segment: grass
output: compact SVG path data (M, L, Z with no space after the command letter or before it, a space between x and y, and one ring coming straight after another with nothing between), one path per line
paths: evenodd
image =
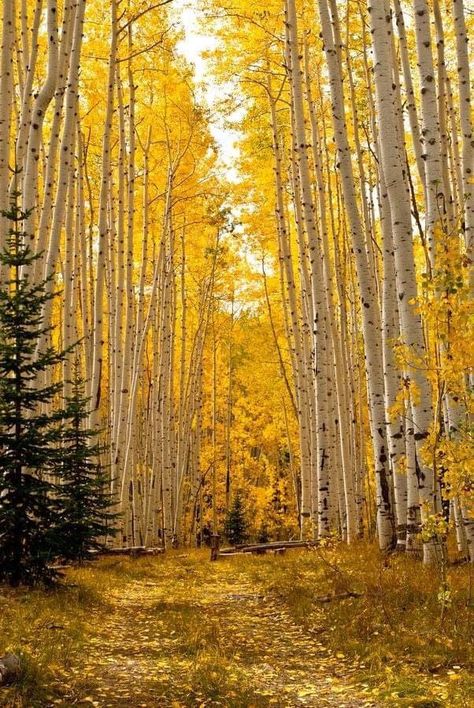
M63 585L51 591L0 589L0 654L9 650L22 657L23 674L18 686L0 690L0 706L34 708L50 705L92 705L79 702L104 690L96 674L94 647L105 640L97 631L113 618L114 603L134 586L151 599L148 609L131 603L130 616L124 618L124 634L102 649L106 659L122 661L125 641L128 655L138 662L145 642L150 642L148 661L157 668L150 694L143 693L143 704L151 696L163 696L159 705L196 706L270 706L269 694L256 686L255 672L272 661L264 633L277 618L259 626L253 624L252 612L236 594L241 586L274 599L272 605L283 610L301 631L301 637L341 667L341 672L362 696L379 701L381 705L425 708L444 706L467 708L473 704L472 659L473 632L469 566L454 566L448 570L449 602L443 613L438 596L440 581L436 570L423 568L420 563L398 555L382 558L373 546L362 543L353 547L331 546L313 551L291 551L283 556L234 556L209 564L207 552L171 552L164 557L136 559L105 559L85 568L69 570ZM305 663L304 650L295 645L295 668L300 655L302 669ZM348 591L359 593L358 597L341 598ZM337 597L324 603L321 599L333 595Z
M443 612L438 596L440 580L437 569L423 567L418 561L399 555L382 557L374 546L363 543L351 548L337 546L307 552L296 557L288 555L277 564L272 558L252 567L253 577L270 591L277 594L289 609L295 621L334 651L343 652L347 658L358 662L360 679L367 691L392 705L428 707L437 705L470 706L474 702L473 665L473 616L474 600L470 593L472 569L468 565L452 567L448 572L450 602ZM359 597L320 602L319 597L342 594L348 591L359 593Z
M54 685L56 670L66 671L72 666L87 637L87 626L90 615L104 612L106 603L97 588L82 582L74 586L66 585L45 591L39 590L13 590L0 588L0 653L11 652L16 654L21 658L22 676L19 685L13 689L0 689L0 705L27 706L46 705L48 701L55 699L58 695Z

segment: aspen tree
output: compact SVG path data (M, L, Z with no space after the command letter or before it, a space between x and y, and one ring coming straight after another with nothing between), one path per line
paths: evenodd
M449 76L446 77L447 85L447 102L449 122L449 126L450 140L448 146L450 153L450 164L451 180L453 187L454 201L455 205L464 204L462 170L460 148L460 137L457 130L457 117L454 106L454 102L452 82Z
M444 202L443 206L446 213L446 223L442 224L445 230L450 231L454 225L454 209L448 164L449 154L448 140L447 97L448 88L447 81L447 75L445 55L445 43L443 22L439 0L434 0L433 5L433 9L435 24L436 50L437 56L437 83L438 89L437 98L440 138L440 150L442 182L444 197Z
M472 261L472 253L474 238L474 147L471 108L470 83L470 68L468 48L468 36L466 28L465 15L463 0L452 0L456 47L459 102L459 110L462 138L461 142L462 148L462 177L464 208L464 231L466 247L469 256Z
M293 140L291 156L292 163L291 176L292 192L297 234L298 252L298 267L300 283L299 306L301 317L300 337L303 356L302 362L304 366L304 387L300 404L304 421L304 437L305 453L308 463L307 481L308 489L308 503L310 504L313 523L313 532L317 532L319 525L318 509L319 497L318 486L320 479L318 473L320 459L320 448L321 436L318 437L316 404L315 355L313 329L311 325L315 318L308 262L308 249L305 237L305 233L301 191L294 142ZM326 501L321 503L329 509L329 496L326 494ZM306 478L302 477L302 493ZM324 521L330 517L324 511ZM303 492L300 509L303 510ZM302 532L305 526L300 523ZM323 402L322 395L319 400Z
M120 63L116 69L117 98L118 108L119 154L117 164L118 177L117 198L117 216L116 233L117 245L116 249L117 269L116 288L113 297L116 314L114 336L114 358L115 362L113 392L114 390L114 414L112 432L112 450L113 458L112 463L116 478L121 478L121 466L123 458L124 434L128 409L126 404L128 389L123 387L124 372L124 351L123 347L124 311L124 297L126 284L125 269L125 172L126 144L125 117L123 93L120 75Z
M307 367L304 359L299 321L296 289L292 258L290 250L287 224L285 216L285 206L283 193L282 172L282 158L278 135L277 115L269 75L267 81L267 90L270 106L273 142L276 205L275 210L279 243L280 260L281 270L288 299L288 308L289 312L288 323L289 343L292 360L293 376L295 384L295 398L299 431L300 459L302 484L306 489L310 479L310 466L308 436L308 412L306 375Z
M23 210L30 213L26 226L26 231L31 231L33 215L37 197L36 190L37 186L38 166L42 136L42 130L46 112L57 86L59 65L58 46L57 0L48 0L46 10L47 15L46 19L48 43L48 64L46 77L35 99L31 113L26 151L26 161L22 187Z
M40 256L35 265L35 277L38 281L44 276L45 260L50 241L51 223L55 209L54 204L57 188L57 170L58 152L61 142L61 123L63 119L63 110L69 75L70 60L72 51L75 16L79 19L75 14L77 7L69 2L64 9L62 25L61 39L58 49L59 56L58 63L58 76L54 99L46 162L43 172L43 196L38 216L38 233L36 241L36 249ZM66 169L63 168L62 177L64 181L69 163L66 163ZM67 138L71 138L72 132ZM59 208L63 209L63 203Z
M406 541L407 507L407 484L406 475L400 471L399 465L402 457L405 453L405 425L402 417L391 412L396 403L398 393L401 383L401 373L397 370L393 348L400 335L399 312L396 285L396 268L394 260L394 249L392 228L391 213L382 167L380 166L379 174L380 186L381 216L381 226L383 241L383 281L382 326L385 387L387 418L387 435L393 474L395 510L397 522L397 543L399 548L404 549Z
M83 139L79 122L76 127L77 131L77 191L78 189L77 201L78 215L76 223L78 228L76 255L79 261L78 270L79 289L78 298L80 308L83 343L83 368L86 375L91 371L90 360L91 362L91 354L89 328L90 318L90 308L92 305L88 296L88 277L87 230L85 217L84 172L85 167L84 163L85 159Z
M326 0L318 0L324 50L329 73L331 94L334 135L338 152L338 159L345 205L353 244L359 283L361 303L361 311L365 348L367 383L371 416L371 430L377 485L377 522L380 548L384 550L391 548L394 542L393 510L391 506L391 478L388 460L388 450L386 434L381 338L380 312L366 254L363 227L357 203L345 115L342 78L328 6Z
M68 175L66 212L63 269L63 314L62 343L64 348L67 352L75 343L74 332L75 312L73 308L73 300L75 288L74 275L75 230L74 220L76 213L75 199L77 194L74 188L74 181L76 177L74 169L70 169ZM63 363L63 391L64 399L68 398L71 392L72 374L70 357L66 357ZM71 145L71 152L74 152L74 141Z
M422 141L417 108L416 103L415 91L413 81L408 49L404 16L400 0L394 0L395 15L398 34L401 64L403 73L404 84L407 100L406 105L413 141L413 147L418 173L424 192L426 202L426 174L425 163L422 154Z
M337 433L333 446L337 459L336 468L342 471L346 525L346 540L350 543L356 535L355 526L356 521L353 471L350 464L349 440L346 434L348 426L348 403L346 385L347 377L338 375L344 368L340 337L336 325L336 317L332 293L333 287L333 275L331 265L327 214L326 209L326 192L322 166L322 156L320 148L320 139L315 106L312 99L308 43L305 41L305 60L306 88L310 114L313 162L316 174L323 261L324 287L328 321L331 339L328 345L328 380L329 391L334 391L329 397L329 418L334 424L334 429Z
M384 0L374 0L370 9L374 55L374 69L377 112L380 134L380 148L383 176L390 205L395 261L395 273L401 325L401 334L404 344L409 347L409 356L415 363L409 366L408 374L417 391L411 399L414 433L418 451L418 461L421 467L419 490L424 521L437 511L438 490L433 471L427 463L423 464L423 444L428 436L432 420L431 389L425 372L426 354L421 321L413 306L417 293L412 241L412 228L409 195L403 170L403 148L399 143L396 118L401 107L395 103L392 87L391 34L391 24ZM425 562L433 562L436 551L433 542L426 542L424 550Z
M434 267L436 254L435 232L437 224L441 224L446 208L446 197L443 187L440 138L440 128L437 98L436 82L433 57L429 7L426 0L414 0L413 4L416 41L420 84L422 125L421 138L423 150L423 158L425 162L426 184L426 232L430 262Z
M305 231L307 235L310 261L313 317L311 325L314 333L315 379L314 383L317 409L316 422L318 452L316 472L317 493L312 495L318 499L318 531L320 535L327 535L330 531L328 513L329 504L327 497L329 492L330 478L328 469L333 461L328 459L327 401L328 393L328 354L326 350L324 333L327 325L327 307L323 290L322 255L320 240L315 221L315 210L312 195L304 112L302 81L302 70L300 64L296 8L294 0L288 0L286 4L286 18L290 65L289 67L291 83L295 133L294 140L298 166ZM306 516L304 499L302 505L302 516Z
M122 361L122 372L120 408L128 409L132 372L131 368L133 352L134 308L133 270L133 240L135 217L135 151L136 147L135 124L135 102L136 102L132 62L133 45L132 22L128 26L128 59L127 64L128 94L128 144L124 152L128 157L126 168L126 222L125 255L125 312L124 337Z
M23 89L21 104L18 123L19 124L15 143L15 157L16 169L20 169L25 170L25 155L30 125L33 95L33 85L38 54L38 36L42 13L43 5L43 0L36 0L35 8L31 30L31 43L28 47L28 29L25 25L27 20L26 13L22 11L22 23L23 59L25 63ZM14 180L11 179L10 192L14 185Z
M80 0L76 6L74 17L72 47L67 82L67 88L65 98L65 111L63 129L60 148L60 156L55 204L47 255L44 267L44 278L50 278L54 273L58 255L61 229L63 225L67 189L68 175L74 168L74 135L76 127L78 104L78 88L85 8L87 0ZM50 308L46 308L45 313L45 321L49 323L50 315Z
M111 40L108 73L108 83L106 103L106 112L102 145L102 168L99 201L99 241L94 299L92 357L92 366L90 386L90 393L92 412L91 422L97 425L98 411L101 395L101 381L103 362L102 354L103 346L103 324L104 264L107 251L108 233L107 205L110 180L111 148L111 134L113 114L115 78L115 64L117 52L117 0L111 0Z
M14 25L13 2L3 2L1 50L0 63L0 182L0 221L0 248L2 252L6 245L6 238L9 226L3 213L8 210L9 199L8 195L10 148L11 122L12 117L14 81L13 72ZM0 282L3 282L5 275L5 264L0 265Z

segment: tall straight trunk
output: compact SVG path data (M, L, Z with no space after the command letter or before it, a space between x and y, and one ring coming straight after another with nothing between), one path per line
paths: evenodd
M231 468L232 460L231 437L231 433L233 409L233 331L235 314L234 309L235 305L234 292L232 292L231 303L230 324L230 328L228 345L227 380L226 423L225 446L226 470L225 499L225 510L227 515L230 508L231 490Z
M90 421L95 428L98 423L98 412L101 396L101 382L103 362L103 323L104 313L103 308L104 290L105 258L107 253L108 235L108 196L110 184L111 162L111 135L113 115L115 77L116 69L115 64L117 52L117 0L111 0L111 42L108 72L108 87L106 101L106 112L102 145L101 182L99 200L99 237L94 300L92 356L92 368L90 390L92 412Z
M412 241L412 226L410 206L410 197L403 168L404 147L400 144L397 119L402 107L394 101L392 73L393 65L391 54L391 24L385 0L373 0L370 12L374 53L374 68L377 114L380 133L380 146L382 169L390 206L395 257L395 270L401 327L401 334L404 344L409 348L407 372L416 391L412 398L411 412L413 417L414 437L417 443L418 460L420 465L419 490L424 522L436 512L438 490L432 467L423 462L422 449L428 435L433 418L431 390L425 371L426 353L421 319L414 306L417 295L416 277ZM424 543L424 562L432 562L436 555L435 538Z
M67 88L65 98L65 112L63 129L61 141L58 180L52 225L44 269L44 278L51 278L54 274L59 251L61 229L63 225L65 213L66 196L69 172L74 169L74 136L78 119L78 111L79 103L78 98L80 63L83 35L83 31L86 0L79 0L76 6L73 28L72 45L67 82ZM45 308L44 324L48 325L50 320L50 308ZM52 279L49 286L52 287Z
M341 66L344 58L346 66L346 74L348 78L353 136L357 169L356 180L360 182L359 190L360 194L361 216L366 242L366 250L372 278L375 285L377 297L381 301L375 238L373 234L373 226L370 205L370 188L368 188L360 137L361 132L355 85L354 86L353 68L348 43L350 33L349 20L350 12L349 5L346 14L347 21L346 50L342 55L343 42L339 22L336 0L329 0L331 11L335 43L338 59ZM370 73L368 76L367 99L370 105L371 96ZM365 26L362 31L365 32Z
M380 156L380 147L378 147L379 163L380 201L381 224L383 248L383 286L382 319L383 352L387 422L387 433L394 488L395 512L397 524L397 547L401 550L405 550L406 540L407 508L407 481L406 474L400 470L400 462L405 453L405 426L403 416L391 414L391 409L395 406L398 393L402 384L402 374L397 368L393 347L400 336L399 312L396 283L396 268L395 264L391 212Z
M305 487L305 505L309 495L307 491L310 483L310 467L307 419L308 415L306 374L307 368L304 360L299 319L295 278L286 219L283 189L281 148L279 143L276 105L272 93L270 77L267 86L271 112L273 143L276 206L275 209L279 242L280 262L287 295L283 297L284 303L288 298L288 326L289 342L295 387L295 400L297 408L297 417L299 432L300 462L302 487ZM299 498L297 506L301 506Z
M329 73L331 95L334 136L338 153L338 167L340 172L345 205L354 251L360 291L362 324L365 349L366 369L377 492L377 522L379 543L382 550L388 550L394 546L394 527L393 510L391 506L391 477L388 455L384 399L384 387L381 342L381 327L379 306L365 248L365 236L358 207L345 114L342 75L337 53L327 0L318 0L324 49Z
M118 112L119 149L117 169L118 173L117 202L117 216L116 237L117 241L116 254L117 263L116 267L117 273L115 297L114 296L116 314L114 336L115 363L114 376L114 413L112 433L112 448L114 476L119 479L122 475L121 466L123 460L124 434L128 412L127 399L129 389L123 387L124 349L123 337L124 323L124 307L126 283L125 270L125 175L126 141L125 118L123 92L120 77L120 65L117 65L116 76Z
M58 47L57 0L48 0L46 21L47 25L48 47L48 61L46 77L37 95L32 109L27 143L25 172L23 176L22 193L23 211L33 210L36 205L37 195L38 163L40 156L40 149L42 138L42 129L47 109L53 97L57 85L59 64ZM35 220L32 213L25 224L25 229L32 240L33 238L32 228Z
M460 136L457 129L457 116L454 104L454 100L452 82L449 76L447 76L447 106L449 122L449 133L451 139L448 144L450 152L450 164L451 182L453 186L454 201L455 205L461 205L461 208L464 212L464 193L462 171L462 164L460 148ZM456 206L456 218L459 218L459 206Z
M436 227L441 224L444 217L446 196L443 187L439 116L438 109L435 73L432 49L432 43L430 23L430 10L427 0L413 0L414 20L421 92L421 104L422 126L421 136L426 172L426 232L430 262L434 266L436 258Z
M39 256L34 265L34 277L38 283L44 276L45 259L49 245L52 218L55 212L56 196L61 193L57 188L57 172L58 152L61 147L64 152L64 133L61 141L61 125L63 118L64 103L69 81L74 80L74 76L70 75L71 57L73 49L75 20L81 19L77 13L77 6L70 1L64 8L58 64L58 74L53 106L49 140L42 181L44 185L41 206L38 205L38 225L35 246ZM63 181L69 165L62 160L63 171L61 176ZM63 201L58 208L62 211ZM72 139L72 134L65 139ZM77 48L77 42L74 47L75 52ZM60 153L60 158L66 156ZM78 105L75 112L79 112ZM82 35L78 38L82 41ZM68 97L74 99L74 95Z
M457 68L459 99L459 110L462 138L462 173L464 197L464 230L466 247L469 258L473 261L474 237L474 146L472 120L471 101L470 67L468 47L468 36L466 26L463 0L453 0L453 12L456 43ZM471 268L471 285L473 282L474 268Z
M325 181L322 168L322 155L320 149L320 139L317 116L312 96L308 45L305 41L305 61L306 87L310 117L313 161L316 177L323 261L324 288L330 336L330 344L327 348L329 353L328 360L328 383L329 391L328 410L329 420L333 422L333 429L336 434L333 447L336 458L336 470L341 468L345 503L345 537L348 544L356 537L356 516L353 472L350 460L348 431L349 427L348 413L347 378L341 374L344 370L343 356L340 337L336 324L336 316L333 298L333 277L331 263L327 214Z
M78 276L80 284L79 291L79 305L81 313L82 334L83 342L84 376L86 380L90 377L91 367L90 342L90 304L88 294L88 274L87 231L84 201L85 201L84 188L84 163L85 159L83 138L79 123L76 127L77 131L76 142L77 140L77 188L78 192L77 201L77 206L79 213L77 224L81 226L77 239L78 242L76 254L79 261L78 269L79 273Z
M201 377L205 345L210 319L212 300L213 300L219 238L219 232L216 238L216 246L210 274L200 301L198 316L198 323L191 349L186 385L183 392L184 398L182 407L183 415L180 436L184 444L180 451L179 447L175 450L176 470L176 502L174 511L173 530L173 536L178 544L182 538L182 531L184 500L183 496L185 477L192 459L193 424L198 420L202 381ZM226 443L230 456L230 438L227 437ZM229 436L230 427L226 434ZM232 412L232 398L230 407Z
M74 258L75 254L75 228L74 221L76 213L75 198L77 194L74 184L77 177L75 170L71 168L68 175L67 198L63 263L63 337L62 345L66 351L75 344L74 333L74 324L76 320L76 315L73 305L75 286ZM67 355L63 363L63 394L65 398L70 396L72 377L71 356ZM76 131L74 129L73 134L72 151L74 151L74 140Z
M133 260L133 241L135 217L135 152L136 148L135 119L136 102L134 81L131 56L133 52L132 42L133 40L131 23L128 28L128 45L129 59L127 63L127 73L129 94L128 99L128 145L126 151L128 156L127 171L126 229L126 236L125 251L126 255L125 268L125 291L126 297L125 320L125 337L123 347L123 359L121 389L122 394L120 406L127 407L128 398L127 393L130 389L132 372L131 367L133 355L134 313Z
M441 168L443 184L444 202L444 207L446 214L446 223L442 223L445 231L451 231L454 225L454 221L455 217L452 191L449 172L449 142L447 108L447 97L448 87L445 54L445 39L443 22L439 0L433 0L433 7L435 23L437 58L437 69L438 91L437 99L440 133L440 146Z
M27 148L27 144L30 125L33 96L33 83L34 79L39 46L38 37L42 12L43 0L36 0L35 10L31 27L31 46L28 45L28 29L26 26L26 7L23 7L22 14L22 25L23 57L25 65L24 72L24 81L20 112L19 113L19 124L15 144L15 167L19 170L25 171L25 155Z
M1 97L0 104L0 248L2 252L6 247L6 239L8 231L7 221L1 212L7 211L9 204L8 190L9 176L10 142L12 110L13 106L13 75L14 65L13 61L14 51L14 3L7 0L3 2L1 49L0 64L0 93ZM6 270L3 264L0 268L0 283L4 282Z
M212 333L213 331L212 346L212 400L211 404L212 410L211 416L212 458L212 481L211 485L212 495L212 533L214 536L218 534L218 517L217 494L217 425L218 411L217 392L218 370L218 362L217 358L218 344L216 333L215 315L216 309L214 302L212 312L213 320Z
M398 32L401 63L402 67L406 96L406 105L413 142L413 147L419 178L425 194L425 202L426 200L426 173L425 164L423 156L421 132L418 116L415 93L409 56L404 15L400 0L394 0L395 15Z
M314 337L315 377L314 382L316 402L316 429L318 452L316 473L318 520L318 534L324 536L330 534L330 525L328 512L330 504L328 500L331 480L330 470L333 460L329 456L329 438L327 422L328 384L328 353L326 349L327 311L326 299L323 287L322 252L320 237L317 229L315 208L311 186L311 177L307 144L303 96L302 73L298 43L298 30L295 0L286 0L286 17L290 83L292 91L292 99L294 118L294 141L297 160L305 229L308 241L308 250L311 272L311 289L313 320L312 324ZM302 523L307 512L302 502Z

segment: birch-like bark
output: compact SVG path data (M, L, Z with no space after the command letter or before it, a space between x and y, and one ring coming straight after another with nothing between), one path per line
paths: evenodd
M436 258L436 227L441 224L444 217L446 196L443 188L440 131L435 73L432 49L432 43L430 21L430 12L427 0L413 0L414 20L420 82L422 126L421 136L426 176L426 234L430 261L433 268Z
M345 506L345 538L348 543L352 542L356 536L356 517L353 470L350 462L349 439L347 433L349 429L347 386L347 377L340 374L345 371L340 337L336 324L336 316L332 292L333 280L331 264L326 206L326 194L325 181L322 168L322 160L318 122L312 96L309 62L308 45L305 41L305 62L306 86L311 126L313 162L316 174L317 189L323 258L323 268L326 308L331 341L328 347L328 386L329 390L328 411L329 418L333 423L333 430L337 434L332 447L336 456L336 468L341 470L343 483Z
M38 36L42 12L43 0L36 0L35 9L31 29L31 45L28 44L28 29L26 26L26 7L22 12L22 30L24 69L24 81L22 99L19 117L19 125L17 133L15 151L15 157L16 169L25 171L25 155L27 148L28 135L30 126L33 95L33 84L39 47ZM10 186L13 187L13 179Z
M102 149L102 159L101 182L99 200L99 237L96 276L94 304L93 324L92 365L90 392L92 413L91 414L91 423L95 428L98 423L98 412L101 396L101 382L103 362L103 313L105 261L108 239L108 222L107 213L111 168L111 135L113 115L115 75L115 64L117 52L117 0L111 0L111 43L108 72L108 86L106 102L106 111Z
M73 300L75 288L74 275L75 232L74 223L76 208L75 200L76 194L74 187L76 176L75 170L71 168L68 175L67 198L65 225L65 232L63 265L63 338L62 345L65 350L70 349L75 342L74 335L74 324L76 320L76 314L73 308ZM65 399L70 395L72 378L71 354L65 357L63 364L63 395ZM74 153L74 138L70 149Z
M406 107L411 131L412 135L413 147L417 168L419 178L425 194L425 202L426 200L426 174L425 163L423 157L421 131L418 116L415 93L408 49L404 16L400 0L394 0L395 15L399 41L400 56L406 95Z
M329 73L334 135L339 158L338 165L341 179L345 205L354 251L360 291L362 324L365 348L365 359L371 423L371 431L374 454L377 494L377 522L379 543L382 550L389 550L394 545L394 529L393 510L391 506L391 476L388 458L384 398L384 388L381 343L381 328L379 307L365 249L365 238L357 201L351 158L351 151L348 139L344 103L342 75L337 53L327 0L318 0L324 50Z
M13 103L13 74L14 66L13 62L14 50L14 3L7 0L3 2L1 52L0 61L0 192L0 249L2 253L6 246L6 239L8 231L8 223L2 213L8 210L9 204L8 190L11 123ZM0 283L4 282L6 272L5 265L0 265Z
M464 192L462 172L462 164L460 148L460 136L457 127L457 114L454 107L454 102L452 82L449 76L447 76L447 97L450 139L448 146L450 150L450 162L451 182L453 186L454 199L455 205L461 205L461 209L464 205Z
M379 156L380 203L381 222L383 245L383 286L382 319L383 352L387 422L387 433L394 487L395 513L397 524L397 547L401 550L405 550L406 538L407 510L407 476L400 469L401 458L405 453L405 442L404 438L405 428L402 416L391 414L391 409L396 403L398 393L402 384L402 377L397 368L394 353L394 346L400 335L399 313L396 283L396 268L394 260L394 249L391 213L381 161ZM378 152L380 157L380 148Z
M293 353L292 360L295 384L295 394L299 432L300 459L302 488L304 488L305 514L308 510L308 502L311 471L310 466L308 436L306 367L303 356L300 327L298 320L298 307L294 272L285 212L285 206L283 194L281 151L278 136L277 116L275 102L272 95L271 84L268 82L268 88L272 125L274 164L277 230L279 239L279 250L281 254L281 264L288 296L290 349Z
M61 137L61 124L63 120L64 103L69 80L74 77L70 76L71 58L73 50L75 19L81 19L76 13L78 7L70 1L64 9L58 64L58 75L53 107L47 155L43 172L43 194L41 202L41 209L38 204L38 223L36 243L36 251L39 256L34 265L34 276L37 283L44 277L45 260L51 237L51 224L55 207L56 192L60 193L57 187L57 169L58 151L60 147L64 147L65 136ZM64 166L68 170L69 165L63 163L63 181L66 177ZM66 141L73 138L72 134L66 137ZM78 105L75 113L79 112ZM75 96L69 96L71 100Z
M58 47L57 0L48 0L46 11L47 15L46 19L48 42L48 61L46 78L37 95L32 109L26 153L26 163L22 186L22 202L24 211L33 210L36 205L37 194L38 163L40 156L40 149L42 138L42 129L47 109L53 97L57 85L59 64ZM32 240L34 236L33 231L34 217L32 212L25 225L25 230Z
M72 148L74 144L74 135L78 118L78 111L79 103L78 98L80 63L83 35L83 31L86 0L78 0L74 17L72 46L69 67L65 100L65 112L63 129L60 148L60 157L58 179L52 224L46 259L44 267L44 279L51 278L55 271L59 250L60 236L65 214L66 196L68 181L68 176L74 165L74 152ZM46 306L44 314L44 323L48 327L51 312L50 307ZM53 281L49 280L49 287L53 288Z
M453 0L453 11L456 45L457 68L459 99L459 110L462 138L462 172L464 204L464 229L466 248L468 256L473 261L474 237L474 145L472 121L471 98L470 69L468 46L468 36L466 26L463 0ZM473 284L474 274L474 268L471 268L471 284Z
M318 453L316 473L317 486L318 532L321 537L330 534L330 522L328 513L330 506L328 499L331 479L330 468L334 461L330 457L327 419L328 395L328 353L326 349L327 342L325 335L327 328L327 305L323 286L322 251L320 238L317 230L315 209L311 186L311 177L308 154L303 98L302 73L300 61L296 7L294 0L286 0L286 16L290 82L292 90L292 98L294 118L294 142L297 156L305 231L308 239L308 250L311 272L311 294L312 298L315 368L316 426L318 446ZM303 523L305 510L302 502Z
M402 338L409 351L408 374L416 392L412 398L412 411L414 430L420 467L419 490L424 522L437 510L438 489L433 470L423 460L422 447L428 436L433 417L430 385L426 375L426 353L421 320L414 307L417 295L415 268L412 241L412 227L409 192L403 170L403 146L399 144L397 120L401 107L394 102L392 75L393 64L391 56L391 23L385 0L373 0L370 12L374 53L374 70L377 113L380 135L380 149L384 179L390 205L395 256L395 266ZM432 562L436 555L435 539L426 542L424 549L424 562ZM428 181L431 173L427 171Z
M125 286L125 335L123 347L123 357L120 408L128 409L128 393L131 387L133 348L134 318L133 258L133 240L135 217L135 152L136 146L135 121L136 99L131 57L133 53L132 40L132 25L130 24L128 30L128 45L129 59L127 63L127 73L129 94L128 99L128 145L125 152L128 156L127 167L126 233Z
M114 335L115 365L114 374L114 413L112 435L112 448L114 476L118 481L122 479L121 465L123 460L124 436L126 427L128 409L127 402L128 389L124 390L122 385L124 361L123 349L124 307L126 282L125 273L125 176L126 142L125 119L123 93L119 69L121 65L117 65L116 76L118 112L119 149L117 169L118 173L117 216L116 234L117 244L116 250L117 266L116 292L114 297L116 314Z

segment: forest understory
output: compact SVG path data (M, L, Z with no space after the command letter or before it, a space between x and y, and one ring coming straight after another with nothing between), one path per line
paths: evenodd
M51 591L2 590L0 597L0 633L8 648L22 656L22 680L14 687L0 689L1 707L42 708L48 706L149 707L226 706L235 708L317 706L335 708L393 706L468 708L472 703L472 622L469 615L470 566L453 566L449 573L453 593L451 605L442 612L435 593L439 580L435 570L398 555L383 558L372 545L361 544L350 550L338 546L289 552L284 556L235 556L210 563L208 551L171 551L164 556L138 559L106 558L85 567L68 570L62 585Z
M0 705L15 708L87 706L137 708L305 706L343 708L474 706L473 668L474 546L474 128L472 104L474 11L467 0L106 0L0 0ZM222 545L293 543L283 555L208 557ZM159 554L133 559L119 555L137 547Z

